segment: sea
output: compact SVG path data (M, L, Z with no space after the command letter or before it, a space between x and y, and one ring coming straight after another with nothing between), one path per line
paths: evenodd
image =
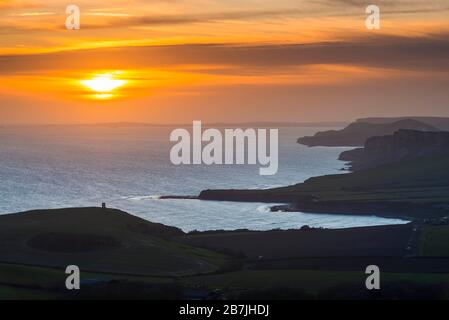
M316 214L301 212L271 212L269 207L275 204L207 201L186 199L164 200L159 196L168 195L195 196L205 189L220 189L239 188L244 189L271 188L299 183L311 177L332 174L346 174L342 169L345 164L338 160L338 154L351 148L341 147L306 147L296 143L297 137L314 134L319 131L339 128L303 127L279 127L279 170L275 176L260 176L258 165L173 165L170 160L170 150L173 145L169 140L169 136L174 127L131 124L103 125L5 126L0 128L0 214L14 213L28 210L88 206L100 206L104 201L108 207L120 209L147 220L178 227L185 231L223 230L246 229L254 230L295 229L307 225L311 227L340 228L408 223L403 220L378 217L374 211L371 216L359 216L339 214ZM185 129L192 129L186 124Z

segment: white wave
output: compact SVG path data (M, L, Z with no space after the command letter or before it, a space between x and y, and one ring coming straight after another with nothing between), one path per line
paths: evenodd
M125 197L126 200L136 201L149 200L157 200L161 198L161 196L159 195L150 195L146 196L137 196Z
M261 213L266 213L271 212L271 207L268 205L262 205L258 207L257 206L257 211Z

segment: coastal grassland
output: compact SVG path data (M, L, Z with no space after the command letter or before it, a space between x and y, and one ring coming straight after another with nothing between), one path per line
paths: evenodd
M74 209L43 210L0 216L0 261L19 264L61 268L73 264L77 265L83 270L99 272L153 276L178 276L215 272L227 264L227 256L204 249L193 248L188 245L175 242L169 239L184 233L179 229L149 222L118 210L95 208L72 208Z
M0 284L18 286L40 288L60 288L64 287L66 277L65 270L61 268L31 266L16 264L10 264L0 263ZM99 281L122 280L141 281L151 283L172 283L175 278L167 277L136 276L123 274L116 274L89 272L85 272L81 271L81 280L90 280L94 279Z
M170 241L166 242L167 247L172 247L182 251L185 254L194 257L200 258L218 267L223 270L228 268L234 264L233 258L224 254L212 250L208 250L200 247L190 246L180 242Z
M446 225L442 226L426 226L423 231L421 238L420 253L425 256L449 256L449 226Z
M358 286L365 289L365 281L367 276L362 269L360 272L350 271L329 271L297 270L243 270L225 274L211 275L185 278L184 284L191 286L202 286L210 288L227 289L237 290L242 289L258 289L281 288L302 289L312 293L318 293L330 288L343 284L348 284ZM382 272L381 277L382 285L394 282L404 282L422 285L440 284L441 283L449 284L449 274L433 273L386 273Z
M45 292L41 290L35 289L27 289L8 286L0 285L0 300L48 300L58 298L54 293Z
M442 156L425 157L409 161L386 165L366 170L345 174L333 175L311 178L304 183L292 186L267 190L270 192L293 195L299 193L303 195L310 195L315 196L320 200L391 200L398 201L402 200L413 201L440 202L449 200L449 154Z
M58 298L56 293L49 289L62 288L65 282L65 277L64 270L58 270L45 268L25 266L5 264L0 263L0 300L10 299L15 301L16 299L23 300L29 299L36 300L41 300Z
M22 265L6 264L0 263L0 283L18 286L34 287L49 286L58 286L63 285L66 277L63 269L48 268L27 266Z
M0 300L7 299L50 299L67 298L69 293L65 287L65 281L67 276L62 268L42 267L13 264L0 263ZM123 283L128 285L138 284L141 286L161 286L174 285L176 280L171 277L162 277L140 276L121 274L116 274L89 272L81 271L81 286L84 288L83 282L92 282L96 284L106 284L112 281Z
M235 290L242 289L262 289L283 287L297 289L304 289L308 291L315 292L344 283L362 283L364 280L364 274L355 272L333 271L288 270L243 270L229 273L216 275L208 275L197 277L189 277L184 279L183 283L187 286L196 286L221 289L231 289Z
M345 174L329 175L311 178L302 183L284 187L270 189L248 190L205 190L200 193L199 198L205 200L258 202L285 203L290 204L288 210L304 212L349 214L378 215L409 219L435 217L441 217L449 215L449 209L447 205L449 201L449 154L425 157L377 167Z
M79 297L90 298L89 294L94 292L94 297L110 297L111 293L104 292L104 288L114 289L116 285L110 282L121 283L121 288L131 288L131 292L126 290L122 298L129 298L128 294L136 294L134 290L141 294L140 298L154 298L154 288L157 288L156 297L168 287L175 288L180 292L189 292L190 288L209 291L220 290L229 294L254 290L279 291L277 290L291 289L300 290L316 296L326 294L328 290L337 288L340 286L353 287L364 292L366 275L363 269L359 271L313 270L243 270L217 274L190 276L177 278L163 277L152 277L86 272L82 273L82 290L75 292L68 292L64 287L65 275L62 269L18 265L0 264L0 300L7 299L71 299ZM387 286L391 283L403 283L420 286L449 284L449 273L405 273L381 272L381 286ZM87 280L95 280L97 284L91 285L83 284ZM151 288L150 292L141 291L141 288Z
M413 226L408 224L384 226L303 231L299 230L287 230L281 231L277 230L261 232L253 231L219 232L186 235L177 239L193 247L200 247L212 250L220 250L226 252L232 252L235 256L242 255L252 260L261 261L276 259L285 259L315 257L351 257L382 256L399 257L403 255L413 230Z

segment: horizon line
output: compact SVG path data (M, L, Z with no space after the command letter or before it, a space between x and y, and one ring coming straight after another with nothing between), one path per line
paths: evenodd
M0 124L0 127L37 127L60 126L145 126L160 127L183 126L191 126L193 121L200 121L198 120L192 120L192 122L180 123L162 123L140 122L128 121L130 122L106 122L84 123L22 123ZM202 122L203 125L210 126L220 126L218 127L229 125L235 126L236 125L277 125L286 127L301 126L310 126L314 125L333 126L344 125L352 122L350 121L305 121L301 122L283 121L255 121L233 122L229 121L223 122Z

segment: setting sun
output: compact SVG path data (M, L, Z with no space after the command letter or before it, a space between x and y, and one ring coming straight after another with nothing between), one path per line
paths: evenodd
M86 87L97 93L100 93L102 97L104 95L109 96L111 95L107 93L109 93L116 89L125 85L127 81L122 79L114 79L114 74L111 73L96 75L92 78L87 80L81 80L80 83Z

